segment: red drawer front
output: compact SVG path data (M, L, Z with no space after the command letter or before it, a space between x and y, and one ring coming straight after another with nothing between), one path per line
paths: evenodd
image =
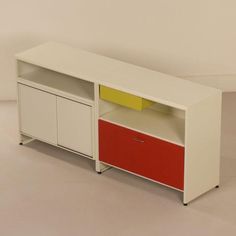
M184 185L184 147L179 146L132 130L101 120L99 120L99 160L118 167L143 176L176 188L182 190Z

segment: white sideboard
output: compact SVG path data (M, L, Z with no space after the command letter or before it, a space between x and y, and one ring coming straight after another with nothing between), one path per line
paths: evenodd
M197 84L178 78L113 59L78 49L59 43L49 42L16 55L17 67L17 79L20 143L22 144L37 139L89 158L96 162L96 171L100 173L109 168L114 167L175 189L183 193L183 203L186 204L211 189L219 186L220 146L221 114L221 91L216 89ZM149 106L136 110L122 104L135 102L136 98L147 101ZM114 96L111 100L101 98L101 86L108 88L107 96ZM124 95L122 103L113 101L118 100Z

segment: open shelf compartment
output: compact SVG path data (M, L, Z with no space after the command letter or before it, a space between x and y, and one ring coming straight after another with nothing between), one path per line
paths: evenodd
M18 62L18 82L41 89L48 92L54 93L57 95L65 96L88 104L88 105L92 105L94 102L94 84L91 82L76 78L66 75L50 70L37 66L22 62Z
M160 139L180 146L185 146L185 112L181 110L164 105L158 103L154 103L153 105L148 108L138 111L121 106L110 103L106 101L100 100L100 119L106 121L119 125L123 127L137 131Z

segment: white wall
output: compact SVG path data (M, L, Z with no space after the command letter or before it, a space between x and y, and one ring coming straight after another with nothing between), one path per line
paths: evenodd
M146 67L179 76L191 76L223 74L230 74L230 78L236 81L236 43L236 32L235 28L236 16L236 0L230 0L19 0L0 0L0 99L15 99L15 72L13 54L43 42L53 40L66 43Z

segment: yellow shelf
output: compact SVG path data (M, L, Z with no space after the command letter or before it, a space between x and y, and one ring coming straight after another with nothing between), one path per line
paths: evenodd
M104 86L101 85L100 88L100 98L123 106L136 110L140 111L152 105L153 103L152 101L145 99L141 97L137 96L124 92Z

